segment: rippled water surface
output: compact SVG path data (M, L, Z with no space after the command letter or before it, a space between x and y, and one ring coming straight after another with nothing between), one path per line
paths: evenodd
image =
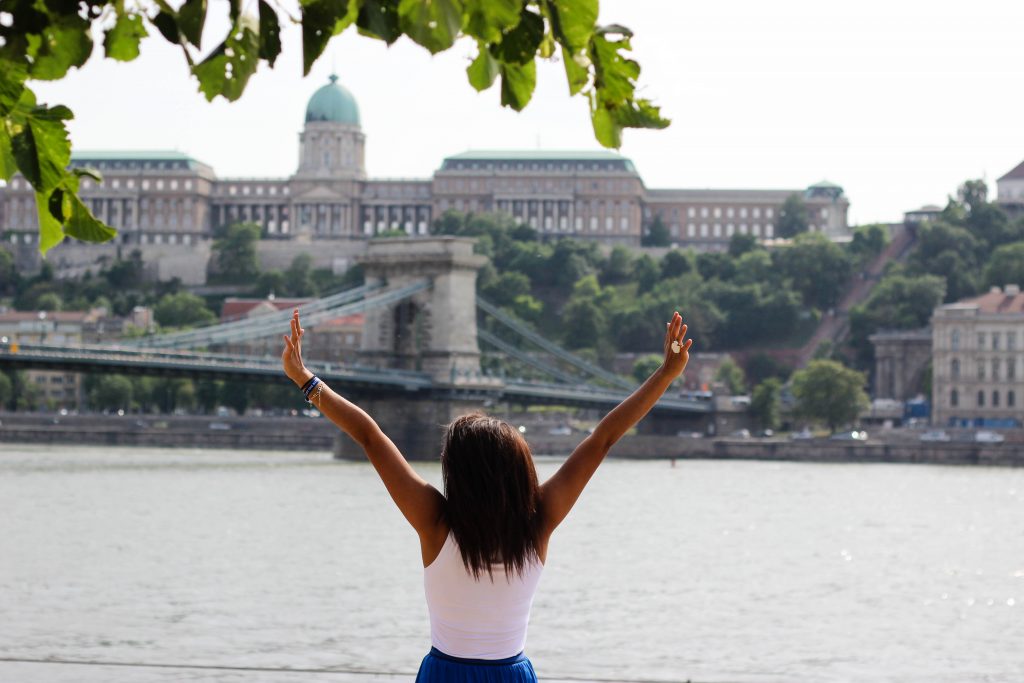
M543 678L679 681L898 681L1019 683L1024 680L1024 470L925 466L791 464L744 462L609 461L604 464L553 542L534 610L527 650ZM332 462L327 454L24 447L0 445L0 681L339 681L325 670L412 673L430 643L417 541L368 464ZM307 673L248 673L222 669L96 667L18 662L46 659L130 663L306 669ZM557 460L540 462L541 478L555 471ZM425 477L439 481L437 465L420 466Z

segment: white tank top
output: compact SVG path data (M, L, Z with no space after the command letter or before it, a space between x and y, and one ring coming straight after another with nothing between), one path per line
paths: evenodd
M521 576L516 573L506 576L503 566L494 566L493 578L484 573L476 580L465 566L453 535L449 534L437 558L424 569L424 586L430 620L432 646L453 657L476 659L502 659L514 656L524 650L529 617L534 595L544 566L537 559L528 565Z

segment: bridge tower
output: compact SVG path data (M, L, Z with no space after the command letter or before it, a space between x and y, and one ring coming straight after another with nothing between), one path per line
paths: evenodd
M474 399L474 389L492 388L502 382L482 376L476 322L476 274L487 258L473 252L474 239L448 236L433 238L397 238L372 240L359 260L364 269L366 284L384 285L389 289L396 289L425 280L430 283L427 288L393 305L365 311L361 362L375 367L418 371L430 374L436 389L427 395L385 395L360 397L359 402L409 459L432 460L439 456L443 426L459 415L481 409L481 403ZM365 456L351 439L340 434L335 457L360 459Z
M397 238L370 240L366 253L359 258L368 285L384 285L392 290L427 279L431 284L428 288L392 306L366 311L361 354L362 362L376 367L423 371L442 384L471 382L480 375L480 353L477 338L476 311L476 279L479 268L486 263L486 257L473 253L474 239L448 236L433 238Z

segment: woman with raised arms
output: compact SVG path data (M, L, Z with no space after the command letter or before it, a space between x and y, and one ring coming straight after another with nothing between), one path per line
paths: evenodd
M687 365L692 340L686 339L687 327L677 311L666 325L663 364L625 400L606 415L547 482L539 484L529 446L517 430L504 421L477 413L459 417L447 427L440 454L444 487L443 494L418 475L398 449L367 413L334 391L304 366L301 349L303 330L296 309L282 355L284 371L314 406L362 447L400 511L418 534L424 570L424 583L430 621L432 647L420 666L417 682L499 683L537 681L532 665L523 653L532 601L547 558L551 535L565 518L613 444L643 418Z

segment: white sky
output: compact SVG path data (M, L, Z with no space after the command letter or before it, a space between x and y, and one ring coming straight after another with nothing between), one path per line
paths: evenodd
M635 30L634 55L643 67L641 87L674 122L666 131L626 131L622 153L633 160L649 188L801 188L824 178L841 184L851 200L851 223L900 220L902 211L941 202L965 179L984 176L991 184L1024 158L1024 4L1016 0L863 0L841 3L804 0L718 0L714 2L627 0L601 2L601 22L623 24ZM466 41L436 58L404 38L391 48L350 31L333 41L306 80L301 77L301 36L296 26L284 32L284 51L273 70L260 68L240 102L205 102L179 53L159 36L144 41L141 58L125 65L94 56L85 68L56 83L36 83L41 102L68 104L77 113L70 130L77 149L178 149L212 165L219 176L284 177L294 171L305 104L335 66L341 81L357 98L367 142L367 169L370 177L429 177L445 156L469 149L595 149L585 99L568 97L561 64L543 65L534 99L521 115L499 107L498 85L479 95L466 82L464 70L476 47ZM227 21L210 19L203 46L210 50L222 37ZM226 14L226 3L212 0L210 16Z

